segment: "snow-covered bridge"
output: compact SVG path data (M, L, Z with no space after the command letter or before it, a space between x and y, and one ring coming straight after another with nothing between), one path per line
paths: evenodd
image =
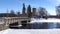
M5 29L9 27L9 24L18 23L18 27L19 26L23 23L27 23L27 25L30 21L30 18L26 17L0 17L0 24L5 25L3 26L5 27L1 26L0 27L2 27ZM1 29L2 28L0 28L0 29Z

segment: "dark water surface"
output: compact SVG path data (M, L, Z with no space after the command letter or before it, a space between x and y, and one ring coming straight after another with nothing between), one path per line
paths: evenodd
M21 24L24 25L20 27L16 27L14 28L23 29L51 29L56 28L60 28L60 23L32 23L30 24ZM13 27L12 26L12 28L13 28Z

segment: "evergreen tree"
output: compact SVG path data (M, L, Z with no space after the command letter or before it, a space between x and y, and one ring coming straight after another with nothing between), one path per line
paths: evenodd
M26 8L25 9L25 4L23 3L22 14L25 14Z
M29 5L27 8L27 16L31 18L32 14L31 10L31 6Z

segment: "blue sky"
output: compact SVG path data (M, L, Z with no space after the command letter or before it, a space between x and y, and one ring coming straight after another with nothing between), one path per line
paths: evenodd
M0 13L6 13L8 8L9 11L9 13L11 9L12 11L12 8L15 12L15 13L19 11L22 12L22 4L25 3L26 7L30 4L32 8L35 7L38 9L39 7L43 7L47 9L45 10L49 11L47 12L53 15L57 14L54 12L56 11L55 8L58 4L59 6L60 0L0 0Z

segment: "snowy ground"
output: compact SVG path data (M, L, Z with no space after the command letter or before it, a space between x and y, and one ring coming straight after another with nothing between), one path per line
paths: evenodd
M60 34L60 29L5 29L7 30L0 31L0 34ZM55 22L53 23L59 22L60 24L60 19L58 19L52 18L54 19L30 19L32 20L31 23L32 23L39 22L37 23L44 22Z
M32 30L34 29L27 30L29 29L25 30L27 29L9 29L1 31L0 30L0 34L60 34L60 29L38 29Z

